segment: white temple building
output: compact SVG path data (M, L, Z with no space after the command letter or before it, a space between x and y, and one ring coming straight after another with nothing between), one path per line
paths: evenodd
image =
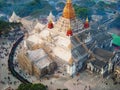
M12 16L9 18L9 22L20 22L21 17L20 19L19 15L18 17L14 11L13 11Z
M48 22L49 20L53 20L55 23L55 17L50 10L49 16L47 18Z
M46 18L48 19L48 24L46 25L42 25L41 23L37 23L32 32L29 33L29 36L25 37L24 44L25 50L36 50L42 48L48 55L51 59L52 60L57 63L57 65L66 70L66 73L70 75L71 76L75 75L83 66L84 63L87 59L89 54L88 51L89 50L85 44L89 44L92 40L92 38L89 32L89 25L88 20L84 25L82 21L76 18L74 9L72 6L72 2L71 0L67 0L67 2L63 11L63 15L61 16L57 22L53 22L52 19L53 21L55 17L53 16L51 12L50 11L50 15Z

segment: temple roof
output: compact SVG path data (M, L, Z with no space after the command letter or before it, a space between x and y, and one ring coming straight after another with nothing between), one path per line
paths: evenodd
M103 68L106 64L104 61L101 61L97 59L90 62L94 65L93 66L99 69Z
M15 22L20 19L20 17L16 15L17 14L13 11L12 15L9 19L10 22Z
M75 18L75 13L74 9L72 5L72 1L71 0L67 0L67 2L64 8L63 13L63 17L68 19L72 19Z
M50 10L49 16L47 18L48 21L52 21L50 20L55 21L55 17Z
M101 58L105 60L105 62L110 60L114 55L112 52L99 48L95 48L93 51L93 52L97 58L97 55L100 59Z

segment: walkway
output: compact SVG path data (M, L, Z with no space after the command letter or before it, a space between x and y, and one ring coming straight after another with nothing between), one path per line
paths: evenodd
M26 83L24 84L29 83L30 83L27 79L23 78L19 73L15 71L13 62L15 51L20 42L23 40L24 36L22 36L14 43L9 55L8 61L8 65L9 69L14 77L15 77L23 83Z

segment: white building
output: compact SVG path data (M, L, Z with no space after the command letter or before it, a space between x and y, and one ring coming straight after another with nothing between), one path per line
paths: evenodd
M13 11L12 16L9 18L9 22L20 22L21 17L20 19L19 15L18 17L14 11Z
M34 30L39 29L39 32L31 33L30 33L28 38L24 39L27 41L23 44L26 44L25 47L27 46L28 50L36 50L42 48L44 48L45 52L48 53L50 58L56 62L57 62L58 66L59 66L67 71L65 72L67 73L71 76L76 74L82 67L84 63L87 59L88 55L88 49L84 43L82 42L84 42L87 44L91 42L92 38L88 32L89 28L84 28L84 26L83 22L80 21L82 20L77 19L75 15L74 8L73 9L71 0L67 0L67 3L63 11L63 15L58 19L58 21L54 23L50 22L46 25L41 25L39 22L35 27L35 29L31 32L34 32ZM54 18L51 13L50 14L47 19Z

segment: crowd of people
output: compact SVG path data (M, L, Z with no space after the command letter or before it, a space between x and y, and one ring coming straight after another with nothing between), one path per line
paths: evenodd
M9 54L14 43L19 38L23 35L23 32L19 30L12 30L14 31L10 31L7 35L1 35L0 40L0 88L5 88L7 84L8 85L11 86L15 86L20 84L20 81L19 81L13 77L11 73L8 68L8 62Z

